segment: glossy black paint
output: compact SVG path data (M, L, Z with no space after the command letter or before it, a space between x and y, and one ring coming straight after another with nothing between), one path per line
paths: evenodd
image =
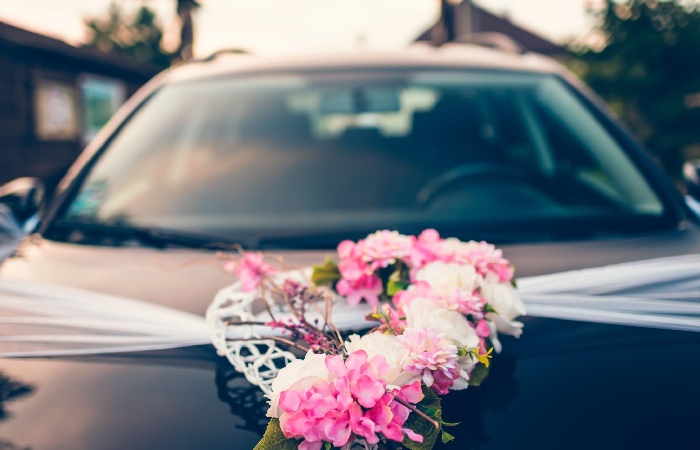
M694 334L559 321L528 319L526 335L521 340L505 339L506 352L495 357L492 372L482 386L451 394L443 405L446 419L462 422L451 430L458 440L443 448L464 449L508 449L513 448L620 449L694 449L700 441L700 420L696 409L700 398L700 386L697 382L700 365L692 355L697 352L700 335ZM204 347L159 354L61 360L17 360L0 362L1 374L33 388L29 394L1 405L8 413L0 424L0 436L17 448L46 449L61 448L76 449L246 449L254 446L264 429L266 405L260 391L236 375L228 364Z

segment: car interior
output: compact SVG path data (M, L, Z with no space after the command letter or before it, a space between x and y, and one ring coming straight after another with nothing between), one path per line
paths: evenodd
M249 227L272 227L282 219L288 224L300 220L299 227L370 223L504 221L525 217L554 218L635 214L658 215L664 211L661 202L620 146L586 108L557 78L541 75L485 74L474 77L458 74L450 80L423 76L332 82L325 78L287 83L273 79L262 87L235 80L208 80L167 86L142 106L109 145L92 170L67 213L68 219L106 223L166 224L175 227L195 228L216 223Z

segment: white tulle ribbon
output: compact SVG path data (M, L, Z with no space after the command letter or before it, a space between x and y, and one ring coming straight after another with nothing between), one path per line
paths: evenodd
M28 282L0 279L0 357L59 356L113 353L166 349L205 344L210 342L208 329L203 317L141 301L76 289Z
M519 283L519 292L526 304L530 316L622 325L699 332L700 328L700 255L688 255L622 264L522 279Z
M213 343L219 352L227 356L234 366L262 386L268 386L276 373L261 374L259 369L264 366L279 367L275 360L291 358L284 350L269 347L270 341L262 338L271 331L263 326L229 326L226 321L232 318L248 321L265 321L270 318L264 310L255 313L252 306L256 295L242 293L237 283L222 289L212 304L206 318L150 303L64 287L4 279L0 279L0 357L29 357L86 355L168 349ZM519 292L526 304L529 316L622 325L700 332L700 255L691 255L630 263L521 279L519 283ZM365 315L369 310L368 306L350 307L339 301L334 306L333 321L338 328L347 330L366 328ZM246 341L235 341L230 338L251 339ZM309 275L299 271L299 276Z

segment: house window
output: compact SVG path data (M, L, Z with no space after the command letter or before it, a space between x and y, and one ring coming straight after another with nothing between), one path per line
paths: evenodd
M99 131L108 121L125 100L125 86L121 81L113 79L91 75L82 75L78 82L82 98L83 114L83 121L82 137L85 144L91 141Z
M41 140L56 141L72 141L77 139L79 131L78 109L75 89L71 84L43 79L38 79L35 94L35 129L37 138Z

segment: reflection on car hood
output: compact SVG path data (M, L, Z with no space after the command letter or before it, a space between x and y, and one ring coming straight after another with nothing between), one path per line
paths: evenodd
M17 256L0 265L0 276L11 279L34 281L72 287L151 302L202 315L217 291L234 280L230 275L223 272L213 252L184 249L159 250L143 247L104 247L68 244L31 237L21 245ZM624 239L526 245L503 246L504 254L517 267L516 274L519 278L661 257L700 253L700 231L693 225L684 229L660 235ZM284 258L285 269L298 269L322 262L326 256L335 256L335 250L321 251L281 251L276 253Z
M504 353L495 357L492 372L483 386L450 395L445 405L445 420L462 422L453 430L458 440L453 448L680 448L700 441L694 407L700 399L700 385L696 381L700 365L691 355L697 353L700 334L528 318L522 339L504 338ZM266 422L264 400L259 390L238 377L227 362L218 358L209 346L154 353L72 359L0 360L0 448L41 450L60 447L77 450L112 449L245 449L254 447ZM213 254L188 250L156 250L144 248L101 248L39 241L24 245L18 257L5 262L0 271L4 277L70 286L144 300L202 314L218 289L232 281L231 277L216 268ZM516 264L520 277L650 258L700 252L698 230L691 228L666 235L614 241L505 247L506 255ZM300 268L320 261L333 251L283 253L289 268Z

